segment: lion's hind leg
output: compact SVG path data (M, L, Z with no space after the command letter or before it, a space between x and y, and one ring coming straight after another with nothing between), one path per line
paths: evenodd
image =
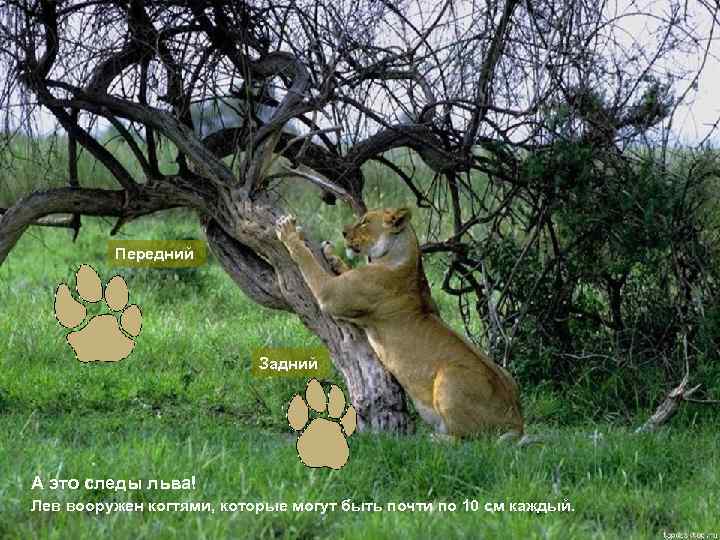
M522 422L518 426L511 411L512 407L493 379L494 373L490 372L486 374L481 371L460 366L446 366L438 371L435 379L433 393L433 404L436 411L443 419L448 434L459 437L508 432L508 438L520 438L522 434Z

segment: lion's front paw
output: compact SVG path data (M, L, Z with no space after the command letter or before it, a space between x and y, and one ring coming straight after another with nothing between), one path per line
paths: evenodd
M328 260L334 256L335 256L334 249L332 243L326 240L321 243L321 246L322 252L326 259L328 259Z
M326 240L322 242L321 249L323 256L335 274L339 275L348 270L347 265L335 254L334 249L332 243Z
M281 242L286 243L291 236L297 232L296 223L295 218L291 215L286 215L279 218L276 223L276 233L278 238Z
M294 216L290 215L286 215L278 219L276 223L276 232L278 239L286 245L296 241L304 241L303 228L297 225Z

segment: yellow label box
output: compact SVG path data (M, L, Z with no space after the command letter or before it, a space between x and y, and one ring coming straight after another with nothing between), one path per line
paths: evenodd
M262 348L252 351L252 365L251 372L254 377L296 377L300 378L317 377L328 377L331 372L331 363L329 351L321 346L313 348Z
M107 250L108 259L111 265L117 267L175 268L190 267L197 267L207 263L207 246L202 240L109 240Z

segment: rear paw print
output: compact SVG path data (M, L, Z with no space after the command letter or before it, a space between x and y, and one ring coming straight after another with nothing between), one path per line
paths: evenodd
M332 385L327 397L320 383L315 378L308 382L304 399L299 395L295 395L289 405L287 416L290 426L296 431L302 431L297 442L297 450L302 462L307 466L315 468L324 467L339 469L345 465L349 457L349 449L346 439L353 434L356 428L356 412L352 405L348 405L345 415L341 415L345 409L345 396L338 386ZM313 418L308 425L309 415L308 405L313 410L319 413L326 412L331 419Z
M132 352L135 342L131 338L139 335L142 324L142 313L137 305L128 305L128 290L125 280L119 275L112 278L105 287L104 296L105 302L110 310L117 312L122 310L120 325L115 314L94 315L84 327L79 328L86 318L87 313L86 306L74 299L68 286L64 282L58 286L55 296L55 316L62 326L76 329L67 335L66 339L75 352L77 359L82 362L101 361L118 361L124 359ZM99 277L91 266L83 264L76 273L76 289L80 298L89 303L99 302L103 297L102 283Z

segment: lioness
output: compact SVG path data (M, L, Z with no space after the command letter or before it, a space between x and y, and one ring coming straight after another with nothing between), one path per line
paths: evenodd
M307 247L293 217L285 216L277 222L277 235L287 248L323 311L334 317L350 321L364 328L371 344L384 366L393 374L412 399L421 417L433 426L437 432L455 438L490 432L507 431L506 438L523 435L523 420L519 403L517 385L508 372L493 362L445 324L438 315L424 273L417 237L410 223L411 213L405 208L368 211L358 222L344 228L343 232L348 252L367 255L368 265L351 270L324 245L323 250L337 276L327 272Z

